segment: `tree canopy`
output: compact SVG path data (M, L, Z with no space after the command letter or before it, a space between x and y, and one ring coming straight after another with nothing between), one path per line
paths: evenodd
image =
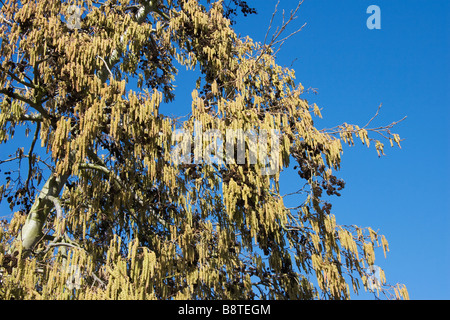
M262 44L236 34L229 19L233 9L219 1L174 0L158 1L107 0L103 1L6 0L0 11L0 141L5 144L18 142L17 131L27 134L27 148L20 146L15 154L0 160L1 166L17 164L16 170L9 172L0 190L1 199L8 202L14 214L11 219L3 221L0 230L0 299L348 299L352 292L373 288L367 271L375 263L375 249L380 247L385 255L389 250L387 238L370 228L340 225L328 200L339 195L345 184L337 175L344 143L352 145L357 138L383 155L384 140L400 145L400 137L391 131L395 123L379 128L344 124L328 129L315 128L313 119L321 116L319 107L302 98L306 89L295 79L295 71L276 64L276 52L286 39L282 31L292 22L300 4L275 32ZM200 74L191 101L184 102L191 111L185 118L178 118L162 114L159 106L172 103L176 94L175 81L179 66ZM298 192L304 199L293 208L284 205L287 195L279 194L280 171L291 166L298 170ZM401 298L409 298L404 285L387 285L382 271L376 290ZM243 1L232 1L246 15L256 12Z

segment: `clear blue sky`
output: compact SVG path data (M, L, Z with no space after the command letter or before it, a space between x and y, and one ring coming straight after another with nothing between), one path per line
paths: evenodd
M450 157L449 111L450 105L450 1L446 0L369 0L349 0L341 1L319 0L305 0L290 31L308 23L304 29L285 44L279 55L278 64L289 67L295 58L296 79L306 87L318 88L318 95L307 95L308 101L317 103L322 109L323 120L315 122L321 128L331 127L344 122L363 125L374 115L379 104L383 104L380 115L372 125L384 125L408 116L395 130L403 138L402 149L392 148L387 144L384 157L378 158L375 149L362 146L345 147L340 175L347 183L341 197L333 199L333 207L338 223L372 227L386 236L390 245L390 252L385 260L381 251L377 256L376 264L385 270L388 282L406 284L412 299L450 299L450 293L450 205L449 171ZM258 11L258 15L238 19L236 27L241 34L263 41L276 0L248 0ZM369 30L365 23L370 16L366 11L370 5L378 5L381 10L381 30ZM297 186L297 175L285 174L285 191ZM279 11L296 8L297 0L280 0Z
M402 149L386 147L386 157L378 158L375 149L362 146L345 147L341 170L338 176L347 182L341 197L333 200L333 211L339 224L354 224L378 230L388 238L390 249L386 260L380 251L375 263L385 270L388 282L394 284L398 282L406 284L412 299L450 299L450 246L449 189L450 137L448 130L450 99L450 1L446 0L347 0L343 1L321 0L305 0L298 14L298 18L287 32L292 31L307 22L306 27L286 43L278 56L279 65L290 66L292 62L299 82L306 87L318 88L318 95L307 95L307 99L322 108L323 120L316 120L316 125L322 129L346 122L363 126L374 114L379 104L383 104L380 116L373 122L373 126L384 125L408 116L395 130L403 138ZM256 7L258 14L243 18L241 14L235 27L238 32L259 41L263 40L277 0L248 0L249 5ZM194 87L195 75L182 72L183 80L179 83L177 103L162 107L162 112L183 115L191 111L183 97L190 98L190 90ZM381 10L381 30L369 30L366 26L367 15L366 10L369 5L378 5ZM298 176L287 171L283 176L284 192L297 190ZM296 8L297 0L280 0L279 12ZM2 155L15 150L17 145L0 145ZM23 144L28 151L30 139ZM2 211L7 211L3 202Z
M347 0L343 1L321 0L305 0L286 35L307 23L302 31L286 42L278 56L278 63L283 66L292 66L296 71L297 80L306 88L317 88L318 94L305 95L310 103L316 102L322 110L323 119L316 119L315 124L320 128L328 128L344 123L365 125L382 102L381 114L372 123L373 128L408 117L393 130L403 138L402 149L391 148L386 141L385 157L379 158L373 146L369 149L364 146L344 147L341 169L337 176L347 181L341 197L332 199L334 213L339 224L353 224L374 229L385 235L389 243L390 251L385 259L381 250L377 252L376 264L384 270L389 284L402 283L407 286L411 299L450 299L450 222L449 189L450 135L448 130L450 101L450 1L446 0ZM263 42L277 0L247 0L248 4L256 8L259 14L246 17L239 15L234 29L243 36L248 35L255 40ZM187 104L197 76L180 71L182 78L178 82L176 105L162 106L163 112L185 115L191 110ZM377 5L381 11L381 30L368 30L366 22L370 15L365 12L370 5ZM286 170L283 175L282 194L298 190L299 178L294 171ZM283 9L288 13L297 6L298 0L280 0L277 17L272 30L281 23L281 14ZM373 298L368 294L361 294L360 298Z

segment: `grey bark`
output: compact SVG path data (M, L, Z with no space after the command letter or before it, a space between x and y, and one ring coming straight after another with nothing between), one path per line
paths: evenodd
M33 204L33 205L28 214L24 225L19 234L19 238L22 244L23 250L28 251L32 250L34 246L43 236L43 228L47 218L52 208L54 207L54 202L50 199L53 197L57 198L70 175L67 173L61 176L51 175L44 185L40 193Z

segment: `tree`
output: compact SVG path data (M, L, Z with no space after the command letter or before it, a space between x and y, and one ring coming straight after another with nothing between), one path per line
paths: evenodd
M249 6L246 1L240 0L231 0L226 4L224 4L224 17L229 18L232 24L235 22L231 18L238 15L238 8L240 8L241 13L245 16L249 15L250 14L255 14L257 13L256 9Z
M293 19L298 7L265 44L238 37L231 27L220 1L203 5L193 0L143 1L27 1L9 0L1 8L0 137L1 143L14 143L16 130L32 132L27 153L23 147L0 163L18 163L17 171L9 172L0 192L15 212L11 221L3 221L0 233L0 299L164 299L175 298L198 299L280 299L349 298L351 292L370 287L366 269L374 264L376 246L388 251L387 240L372 229L339 225L325 196L338 195L345 183L335 175L339 168L343 143L352 144L355 137L383 154L383 143L371 136L377 133L400 146L400 137L390 131L395 123L378 129L345 124L331 129L316 129L312 117L321 115L319 108L300 97L305 91L301 84L296 84L294 71L276 64L275 53L283 41L282 32ZM159 113L160 105L172 103L175 95L174 80L177 74L177 65L198 71L200 76L192 93L192 112L184 120ZM294 161L300 178L298 195L304 195L304 201L295 208L287 208L279 191L280 170L289 166ZM383 289L392 288L398 297L408 298L404 285L388 287L385 283ZM218 146L223 143L226 136L226 156ZM38 140L45 152L37 150ZM79 19L79 27L70 20Z

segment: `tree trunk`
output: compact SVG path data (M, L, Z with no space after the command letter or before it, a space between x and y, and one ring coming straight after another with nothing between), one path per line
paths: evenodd
M51 175L44 185L40 193L29 212L25 223L20 232L18 239L21 241L23 250L27 251L31 250L38 241L42 238L43 234L42 230L48 216L54 204L48 197L58 197L70 174L67 173L61 176Z

